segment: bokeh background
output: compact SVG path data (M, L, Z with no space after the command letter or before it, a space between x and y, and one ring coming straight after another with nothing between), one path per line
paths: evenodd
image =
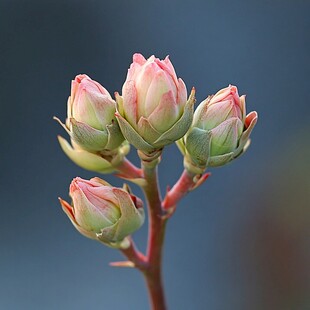
M66 103L70 90L70 82L77 73L86 73L103 84L111 93L121 89L133 53L140 52L147 57L154 54L161 58L169 54L178 74L189 87L196 86L198 102L230 83L237 85L241 94L247 94L247 110L258 110L259 122L252 135L252 145L245 155L228 166L212 170L213 175L204 185L183 200L168 226L164 259L164 277L169 309L178 310L310 310L310 138L309 63L310 47L310 2L299 0L183 0L132 1L128 0L89 1L0 0L0 139L1 143L0 198L0 309L10 310L21 309L111 309L115 310L148 309L148 299L142 276L134 269L112 269L107 263L123 258L119 252L105 247L78 234L60 208L57 197L68 199L68 186L74 175L89 178L95 174L78 168L62 153L56 138L57 134L67 135L52 118L55 114L63 120L66 116ZM173 145L166 148L160 170L162 189L175 182L182 169L182 157ZM134 236L141 248L145 246L146 225ZM122 183L111 175L106 180L118 186ZM129 158L138 163L133 149Z

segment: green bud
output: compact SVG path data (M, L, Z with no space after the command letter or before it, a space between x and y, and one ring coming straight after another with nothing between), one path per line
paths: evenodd
M72 81L71 94L68 100L67 107L67 118L64 125L59 119L55 118L64 128L67 131L71 138L78 146L86 151L94 153L110 151L115 149L120 146L124 139L115 117L116 107L116 103L111 97L108 91L101 85L97 82L91 79L86 75L79 75Z
M186 86L182 80L177 78L175 71L168 57L163 60L159 60L153 56L146 60L140 53L133 56L133 62L129 68L127 77L122 89L122 97L116 92L117 111L116 116L123 134L126 139L140 151L149 154L161 149L166 145L170 144L184 136L188 130L192 122L193 114L193 107L195 99L195 92L193 90L188 100Z
M89 180L84 180L80 178L74 178L70 186L70 195L72 199L72 205L60 199L61 206L77 230L86 237L100 241L112 247L123 248L128 245L125 238L141 227L144 221L144 213L142 201L137 197L130 194L124 189L112 187L110 184L98 178L93 178Z
M245 96L239 97L238 92L236 87L231 85L221 90L215 95L206 99L199 105L194 114L193 124L186 135L176 143L185 157L184 164L187 169L198 174L202 173L208 166L211 167L221 166L229 162L243 153L249 145L249 136L257 121L257 112L251 112L246 117L245 104Z

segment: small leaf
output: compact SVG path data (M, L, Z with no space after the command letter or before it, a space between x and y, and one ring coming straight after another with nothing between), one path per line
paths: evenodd
M222 155L215 156L211 156L208 163L208 166L213 167L218 167L223 165L229 162L233 159L234 152L232 152Z
M73 118L70 119L71 129L71 136L74 141L85 150L96 152L105 149L108 140L108 136L107 132L99 130L96 129L92 127L85 123L77 121Z
M60 136L58 136L58 138L60 145L62 149L65 153L74 163L83 168L87 170L103 173L110 173L114 171L116 170L114 169L108 161L98 155L79 149L81 150L74 149L65 139Z

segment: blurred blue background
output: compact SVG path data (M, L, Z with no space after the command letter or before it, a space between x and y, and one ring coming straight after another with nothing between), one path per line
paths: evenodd
M310 310L310 124L309 77L310 34L310 2L299 0L237 0L145 1L139 0L89 1L0 0L0 7L0 134L1 148L0 195L1 199L0 236L0 309L10 310L14 309L117 309L148 309L147 294L142 277L136 270L110 268L108 262L123 259L119 252L105 247L78 234L60 208L57 197L68 199L68 186L74 176L88 178L95 175L77 167L62 153L56 138L57 134L67 135L52 118L55 114L64 121L71 80L77 73L85 73L101 83L112 93L121 89L133 53L140 52L147 57L153 54L161 58L169 54L178 74L186 83L188 88L197 87L197 102L231 83L237 85L241 94L247 94L247 111L258 110L259 121L252 135L252 145L245 155L228 166L212 170L212 177L200 188L186 197L169 223L164 254L164 277L169 309L186 310ZM160 169L162 189L176 181L182 169L182 159L175 145L166 147ZM144 249L147 224L134 235L138 244ZM121 182L112 176L106 176L108 181L118 186ZM133 148L129 158L138 163ZM142 194L135 186L135 193Z

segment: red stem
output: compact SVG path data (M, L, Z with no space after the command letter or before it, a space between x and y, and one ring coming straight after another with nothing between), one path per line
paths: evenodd
M146 257L137 249L132 239L130 237L130 245L128 248L124 249L121 250L124 255L133 263L134 263L134 267L135 267L143 272L147 267L148 264L147 261Z
M162 262L162 253L164 238L166 221L163 216L163 211L161 205L161 200L158 186L157 173L157 167L150 167L146 164L143 165L144 176L146 181L146 185L144 188L144 192L148 203L149 229L147 255L148 267L144 274L148 289L152 307L151 310L165 310L166 308L162 278L161 270Z
M202 175L198 175L190 172L185 169L184 170L182 174L179 179L170 191L168 191L164 200L163 201L162 206L164 210L167 210L171 208L176 206L179 201L190 191L199 186L210 176L210 173L206 173Z
M165 226L167 218L164 215L164 211L161 206L161 199L159 191L157 176L157 166L151 164L142 162L144 179L146 181L143 187L144 193L147 201L149 222L148 244L147 249L147 255L145 256L137 250L132 240L130 238L130 244L129 248L120 250L134 265L138 269L142 272L145 278L148 289L152 310L166 310L166 308L162 278L161 270L162 262L162 253L165 230ZM126 264L122 263L119 266L126 266ZM118 266L116 262L113 266Z
M177 204L179 200L185 196L191 189L195 184L194 179L195 175L191 174L186 170L184 170L181 176L177 182L169 192L167 193L165 198L163 202L163 208L166 210L173 206Z
M117 170L121 173L117 174L120 178L121 177L128 179L132 179L143 178L143 174L142 170L138 168L134 165L126 158L124 158L124 159L118 167L117 165Z
M153 162L147 162L142 160L142 165L143 171L138 171L144 177L145 183L143 187L144 192L147 202L148 209L149 227L147 250L147 255L145 256L136 249L132 240L130 240L130 247L126 249L122 250L123 254L142 272L145 278L148 289L152 310L166 310L166 306L164 292L161 269L162 263L162 253L165 231L166 222L169 216L167 218L167 211L172 210L172 207L175 207L179 200L187 194L191 190L204 182L210 174L198 175L193 174L185 170L177 182L167 194L162 203L158 185L157 172L157 165Z

